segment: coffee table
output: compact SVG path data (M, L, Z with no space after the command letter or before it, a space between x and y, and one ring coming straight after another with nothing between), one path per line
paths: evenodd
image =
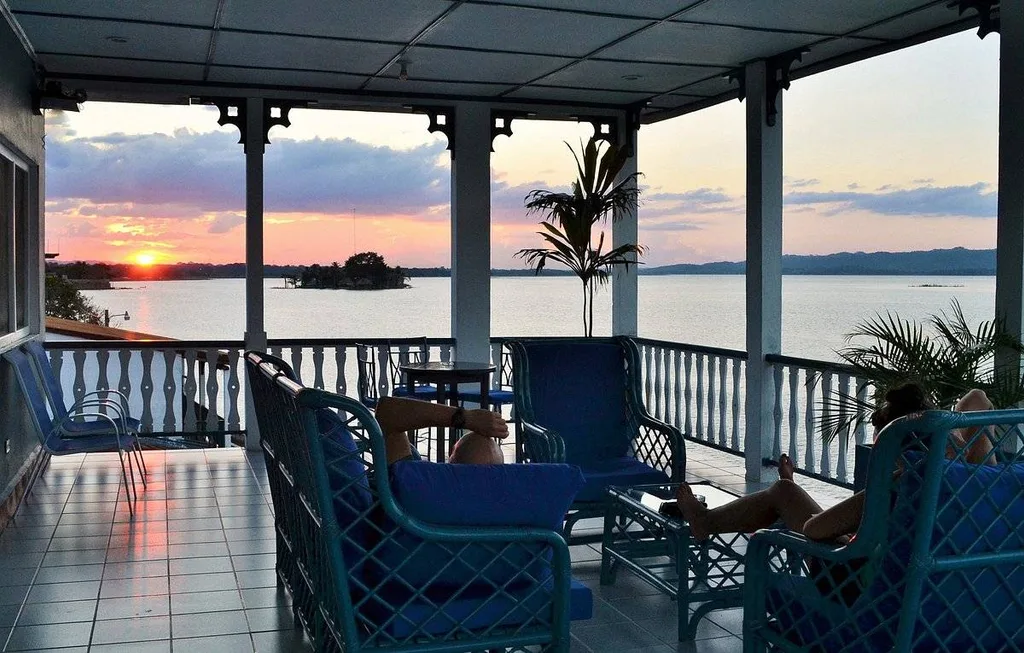
M625 568L678 602L678 640L693 639L700 619L712 610L741 606L743 601L743 561L749 534L727 534L715 535L700 543L694 541L687 523L683 519L661 515L658 510L663 500L674 498L678 484L609 487L607 491L607 511L604 526L601 577L601 585L611 585L619 568ZM734 500L737 496L708 483L691 484L696 495L703 495L708 506L713 508ZM689 607L699 603L690 617Z

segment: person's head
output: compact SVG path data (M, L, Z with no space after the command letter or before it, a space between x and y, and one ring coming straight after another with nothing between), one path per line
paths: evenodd
M894 420L901 417L933 408L921 387L913 383L907 383L886 392L884 403L871 414L871 422L875 429L876 438L879 431Z
M449 463L462 464L504 464L504 458L501 448L496 440L470 431L459 439L454 446L448 460Z

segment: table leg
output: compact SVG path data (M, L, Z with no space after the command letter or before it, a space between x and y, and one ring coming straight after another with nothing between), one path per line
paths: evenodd
M451 429L442 426L437 428L436 447L437 462L442 463L447 461L448 456L447 435ZM443 405L445 402L445 384L439 381L437 382L436 402Z
M481 399L481 403L480 407L483 409L489 409L489 373L481 376L480 384L481 392L480 391Z

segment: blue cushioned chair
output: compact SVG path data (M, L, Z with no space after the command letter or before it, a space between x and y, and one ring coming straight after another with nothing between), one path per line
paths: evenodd
M136 464L141 481L146 485L146 470L138 438L138 421L129 417L123 395L114 391L100 391L88 394L70 408L65 405L63 392L41 345L35 342L4 352L3 357L11 366L29 410L43 450L52 455L63 455L94 452L117 452L122 470L122 479L128 500L129 512L134 515L133 500L139 496L135 486ZM118 395L121 400L108 399L109 394Z
M1020 447L1024 409L965 413L930 411L918 417L898 420L882 431L871 456L862 522L853 541L844 547L812 542L798 534L781 529L755 533L747 550L744 601L744 651L901 652L1024 651L1024 451ZM1001 455L998 465L966 463L962 448L950 439L951 430L979 426L976 437L992 437Z
M319 651L342 650L354 653L371 650L440 651L528 650L569 651L569 619L589 618L593 605L589 589L570 578L568 547L557 531L563 513L584 481L577 469L569 465L507 466L448 465L413 461L396 463L388 470L383 436L374 418L360 402L329 393L302 387L261 353L247 352L246 363L270 478L278 540L278 575L292 592L294 611Z
M684 477L685 453L683 438L677 429L650 416L642 401L640 354L634 342L624 337L609 338L563 338L509 341L514 377L515 408L525 462L566 462L580 467L587 482L573 504L565 522L564 535L569 540L574 524L580 519L604 516L605 488L611 485L661 484L682 481ZM574 541L600 541L601 535L596 535Z

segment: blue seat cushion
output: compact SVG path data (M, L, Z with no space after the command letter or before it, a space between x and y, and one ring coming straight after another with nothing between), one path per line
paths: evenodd
M409 392L406 385L396 385L392 391L392 396L397 397L414 398L429 401L434 401L437 397L437 386L429 384L415 385L412 393Z
M408 588L391 586L367 603L363 613L377 628L383 627L391 636L402 638L414 634L428 634L439 635L451 631L457 622L461 629L474 630L496 627L514 627L531 621L531 614L546 610L545 620L549 619L548 604L553 583L550 578L543 582L543 590L538 591L534 585L521 586L499 594L483 586L459 592L455 597L435 589L428 590L423 597L412 598ZM570 586L569 615L570 620L590 619L593 611L593 599L591 589L573 579Z
M509 390L490 390L488 394L489 405L496 406L511 405L514 401L514 393ZM458 395L460 400L480 404L482 396L480 390L470 390L464 391L460 390Z
M566 512L585 480L577 467L561 464L502 465L464 465L433 463L425 461L402 461L392 465L392 486L396 500L408 515L429 524L456 527L469 530L475 527L502 527L537 528L559 532ZM550 548L542 544L511 545L476 543L466 548L457 543L429 543L403 531L385 545L379 557L387 569L400 568L400 576L414 587L432 584L444 586L462 586L468 584L503 584L515 581L534 582L550 575Z
M655 469L631 457L620 457L608 460L596 461L580 465L580 469L586 481L585 486L576 494L576 502L605 501L605 489L610 485L623 486L630 486L646 484L657 484L671 482L664 472Z
M75 436L111 434L114 428L107 419L90 418L83 421L68 421L63 424L63 430L70 435ZM142 423L138 419L132 418L122 419L111 414L111 419L122 432L122 436L126 431L133 432L138 432Z
M347 425L333 409L322 408L317 411L317 422L325 458L325 465L332 495L336 519L343 535L342 551L349 569L356 574L362 573L360 566L367 550L372 547L376 530L373 524L374 499L371 493L361 450Z

